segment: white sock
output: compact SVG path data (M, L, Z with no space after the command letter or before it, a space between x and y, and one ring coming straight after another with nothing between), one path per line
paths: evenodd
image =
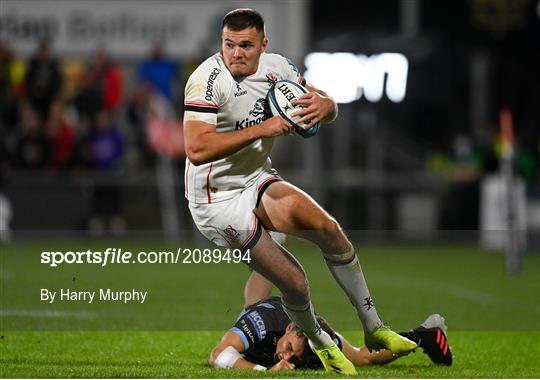
M318 349L328 347L334 343L329 334L322 330L318 323L317 323L311 302L304 305L291 305L282 299L283 309L289 317L302 331L311 342L314 347Z
M371 297L361 268L358 259L353 250L343 255L332 255L324 254L327 265L336 280L342 288L357 311L358 315L362 322L365 331L370 332L382 325Z

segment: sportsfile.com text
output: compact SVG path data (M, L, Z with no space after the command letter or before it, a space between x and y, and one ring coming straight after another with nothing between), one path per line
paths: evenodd
M41 251L41 264L46 264L52 267L57 267L62 264L95 264L103 267L109 264L207 264L230 263L237 264L242 262L247 263L251 262L250 250L230 249L224 249L216 248L212 249L184 248L179 248L175 251L140 251L135 253L119 248L108 248L102 251L93 251L89 249L85 251Z

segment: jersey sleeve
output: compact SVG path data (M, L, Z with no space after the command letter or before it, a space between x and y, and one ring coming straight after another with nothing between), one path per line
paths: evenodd
M303 86L305 86L306 82L303 76L300 72L298 68L292 60L288 58L283 57L284 75L284 79L286 79L302 85Z
M266 330L264 322L261 323L262 320L258 312L253 310L247 312L242 315L231 329L231 331L240 337L244 345L244 351L248 351L252 347L256 346L265 338Z
M217 125L217 115L219 107L223 104L223 84L221 79L223 75L222 70L217 67L203 68L199 67L189 78L185 88L184 115L184 121L202 121L213 125Z

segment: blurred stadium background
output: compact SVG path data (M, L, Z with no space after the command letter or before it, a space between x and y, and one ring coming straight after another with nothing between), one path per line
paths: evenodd
M52 268L38 263L40 251L97 250L120 246L125 250L170 250L207 245L192 224L184 196L183 173L185 156L182 137L183 87L188 76L203 59L219 50L221 18L226 11L243 5L255 8L265 16L270 43L269 50L292 58L310 81L331 93L340 103L340 118L312 139L278 138L271 158L282 176L306 190L337 218L360 248L367 279L384 318L396 328L410 328L434 311L447 316L457 360L452 368L426 370L421 354L404 360L405 366L424 365L405 373L399 363L392 372L376 369L367 376L490 377L538 377L540 310L540 4L539 0L393 0L362 2L309 0L263 1L0 0L0 316L2 377L101 377L134 376L215 377L206 365L206 354L232 322L241 305L243 281L249 274L243 265L125 265L113 266L68 265ZM315 306L340 330L359 330L349 304L310 245L292 240L289 246L307 269ZM150 294L145 305L61 303L52 305L39 301L39 289L79 288L147 289ZM191 334L185 346L157 330L220 330L212 335ZM119 336L94 330L155 330L135 334L132 341L120 345ZM93 330L80 335L36 330Z
M540 244L540 137L540 3L536 0L468 0L437 2L406 0L361 3L314 1L126 1L2 0L0 19L0 228L2 240L20 242L30 238L146 237L174 242L200 239L191 222L183 192L184 151L181 125L183 86L190 73L202 60L219 49L220 21L225 11L242 5L256 8L265 16L270 40L269 49L292 58L311 82L327 90L340 101L340 117L315 138L303 141L293 138L279 138L273 153L274 164L285 178L305 189L339 220L355 241L436 243L459 242L509 254L507 264L510 273L520 272L519 254L538 251Z
M266 18L271 50L292 58L312 82L329 91L342 103L339 120L311 140L280 138L273 152L273 161L284 177L308 191L354 234L360 230L360 240L466 241L490 249L519 252L540 247L540 99L536 90L540 84L540 4L535 0L467 0L440 2L398 0L354 5L347 2L303 1L248 2L214 1L63 1L3 0L0 18L0 228L3 240L29 236L30 232L43 232L49 237L147 234L168 239L196 238L183 195L184 152L181 129L183 84L196 65L219 48L220 19L225 11L238 6L255 6ZM508 263L510 271L517 271L520 265Z

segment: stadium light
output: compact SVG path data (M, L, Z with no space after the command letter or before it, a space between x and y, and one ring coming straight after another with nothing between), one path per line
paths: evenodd
M370 102L376 103L380 101L385 91L388 98L395 103L401 103L405 97L408 71L408 59L401 53L384 53L368 56L361 54L356 55L352 53L335 53L315 52L307 55L304 62L307 69L305 73L306 80L316 86L324 89L339 103L348 103L358 100L363 96Z

